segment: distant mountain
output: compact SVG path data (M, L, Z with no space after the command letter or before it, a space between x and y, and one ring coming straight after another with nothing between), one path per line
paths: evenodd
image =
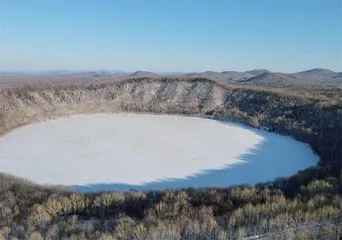
M342 74L332 72L328 71L315 70L313 71L309 70L304 73L292 74L276 73L266 72L262 74L243 80L237 81L235 82L240 83L251 85L269 87L278 87L280 88L285 87L296 88L300 87L311 88L313 87L318 88L327 87L338 88L342 88Z
M331 70L327 69L319 68L315 68L313 69L307 70L305 71L299 72L296 74L334 74L335 72Z
M101 76L122 76L127 75L127 73L122 71L114 71L98 70L92 71L72 70L54 70L52 71L2 71L1 70L0 75L19 75L40 76L53 76L74 75L90 76L94 75Z
M290 74L272 72L266 69L256 69L244 72L234 71L224 71L220 72L212 71L185 73L179 73L175 72L167 73L166 72L157 74L157 73L146 71L137 71L131 74L123 71L109 70L96 70L92 71L70 70L40 71L0 71L0 82L10 82L21 81L26 78L41 79L41 81L72 81L105 80L113 80L133 78L158 78L162 77L197 78L206 78L225 84L241 84L270 87L285 87L296 88L300 87L309 88L323 88L327 87L332 88L338 88L342 89L342 72L335 72L329 69L317 68Z
M329 79L332 78L338 74L333 71L328 69L317 68L315 68L313 69L300 72L293 74L295 75L302 78L311 78L315 79L320 78L325 78Z
M253 75L259 75L265 73L271 73L269 70L265 69L255 69L253 70L245 71L245 73Z
M157 75L162 76L177 76L184 75L187 73L185 72L156 72Z
M286 81L287 79L286 77L279 74L267 72L265 72L263 73L258 75L247 79L239 82L272 82L277 82Z
M230 80L235 80L246 79L252 77L253 75L248 73L235 71L225 71L221 72L221 74L222 75L229 79Z
M197 73L190 73L183 75L189 78L190 77L199 77L206 78L218 81L225 82L240 80L249 78L253 76L253 75L246 73L235 71L225 71L221 72L209 71L205 71L207 72Z
M44 76L63 75L79 73L81 73L81 71L77 71L61 70L55 70L53 71L2 71L1 70L0 75L23 75L36 76L40 76L40 75Z
M200 73L201 78L202 77L209 78L220 78L222 77L220 73L219 72L211 71L205 71L207 72Z
M128 77L141 78L156 78L160 77L159 75L152 72L144 71L137 71L133 73L127 76L130 76Z
M98 78L102 77L115 76L115 74L113 74L108 71L93 71L89 72L79 73L71 74L67 74L70 75L74 76L89 77L93 77Z
M290 74L289 74L265 72L263 73L258 75L244 80L237 81L238 83L242 83L251 85L262 86L281 87L285 87L292 86L296 84L297 84L298 78Z
M220 80L222 77L220 73L219 72L211 71L208 71L204 72L197 72L187 73L182 76L184 76L188 78L198 78L198 77L202 78L206 78L214 80Z
M40 71L36 72L36 74L41 75L61 75L78 74L82 74L88 72L86 71L80 71L74 70L76 71L70 70L56 70L52 71Z
M95 71L99 74L111 75L116 76L126 76L130 74L124 71L110 70L98 70L100 71Z
M288 79L298 79L298 77L292 74L278 73L272 73L274 74L281 77Z

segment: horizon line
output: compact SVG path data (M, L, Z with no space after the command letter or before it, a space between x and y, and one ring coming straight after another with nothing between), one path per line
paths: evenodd
M0 68L0 74L7 73L41 73L62 72L84 73L91 72L106 72L125 73L146 72L148 72L158 74L175 74L198 73L213 72L217 73L228 72L239 72L244 73L250 71L268 71L272 73L287 73L289 74L294 73L298 73L313 70L326 70L331 71L337 73L341 72L326 68L314 67L307 69L303 70L294 72L290 72L286 71L287 72L277 71L273 71L269 69L265 68L259 68L249 69L244 71L232 70L228 70L216 71L212 70L198 71L164 71L142 70L141 69L135 70L126 70L104 69L91 69L87 70L83 69L78 70L76 69L62 69L40 70L1 70Z

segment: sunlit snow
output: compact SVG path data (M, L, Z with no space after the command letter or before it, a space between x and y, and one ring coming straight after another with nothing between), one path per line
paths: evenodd
M317 164L318 156L314 155L309 146L291 138L233 123L190 117L150 115L128 114L100 114L88 116L81 115L28 125L17 129L0 138L0 171L28 179L36 183L69 186L73 186L80 191L116 190L123 191L131 188L141 190L173 188L217 186L221 187L239 184L254 184L261 181L268 181L280 176L288 176L302 169Z

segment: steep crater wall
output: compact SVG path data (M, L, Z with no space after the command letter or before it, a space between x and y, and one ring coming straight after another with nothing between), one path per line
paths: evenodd
M172 114L181 114L237 121L255 127L266 126L278 133L291 136L299 140L309 143L316 153L320 154L323 164L331 165L339 171L341 164L342 108L340 103L328 104L323 100L317 98L305 97L293 92L288 92L222 85L214 81L198 78L196 79L132 79L115 82L68 85L50 85L11 87L0 89L0 135L20 125L76 114L89 114L105 112L118 112L127 111Z
M1 131L4 132L17 126L32 122L41 121L57 117L66 116L74 114L89 114L103 112L136 111L147 112L190 114L199 114L203 112L212 110L223 105L227 94L225 89L214 84L209 81L160 81L144 79L145 80L131 80L109 84L80 86L53 86L40 88L24 87L19 88L3 89L1 95L3 104L1 112Z

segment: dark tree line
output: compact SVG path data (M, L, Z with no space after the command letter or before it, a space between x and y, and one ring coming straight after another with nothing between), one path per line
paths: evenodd
M342 196L338 186L338 178L327 176L324 167L314 167L303 171L289 178L279 178L272 182L261 183L253 187L245 186L240 186L225 188L206 188L200 189L192 188L176 190L167 190L140 192L132 190L123 193L115 192L107 192L87 194L67 191L62 189L54 189L41 187L6 175L1 175L0 182L0 234L2 239L239 239L250 236L266 236L272 239L337 239L342 236Z

